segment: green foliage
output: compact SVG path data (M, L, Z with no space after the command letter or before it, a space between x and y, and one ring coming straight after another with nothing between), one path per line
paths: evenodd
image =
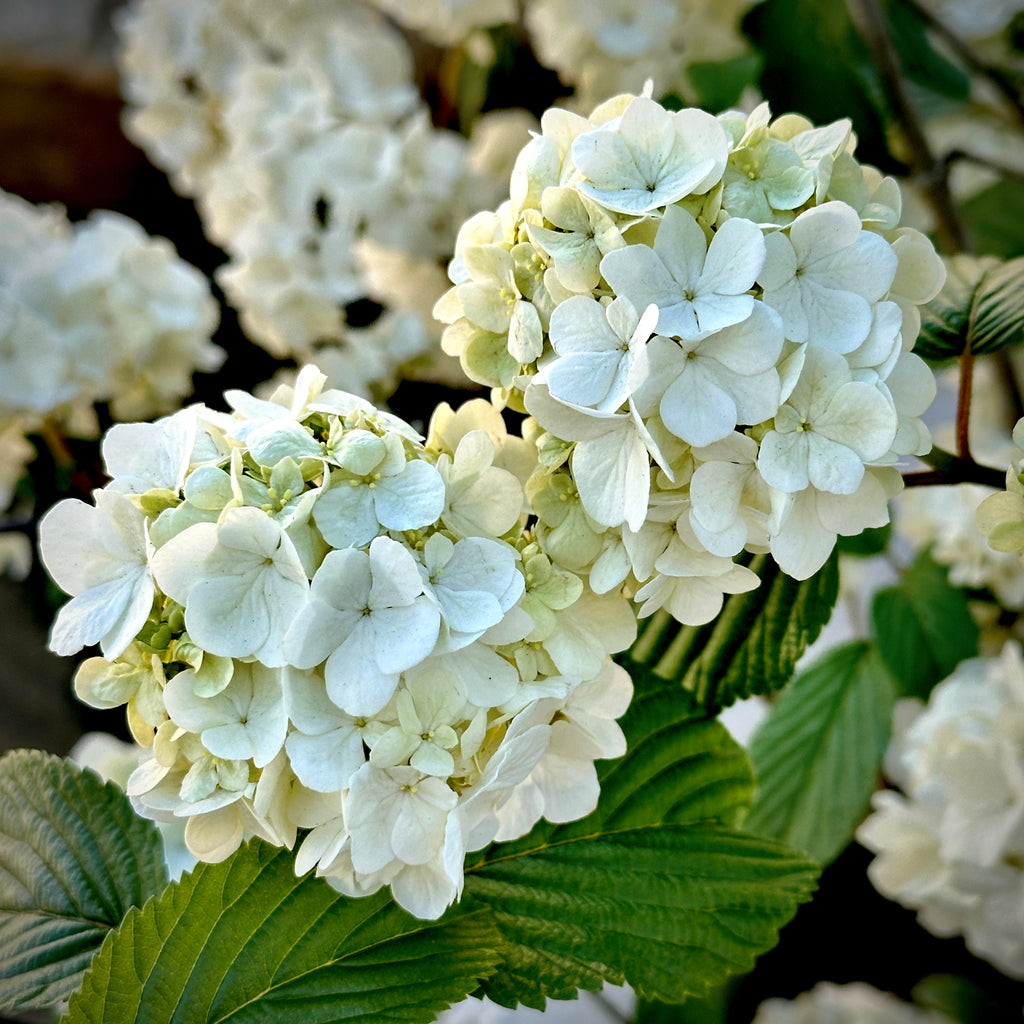
M898 54L903 72L909 80L918 86L953 100L967 100L969 93L969 79L962 69L952 63L932 45L932 35L927 30L929 25L926 15L914 5L901 0L888 0L886 6L889 19L889 30L893 44Z
M703 995L731 974L751 969L757 956L776 943L778 930L813 892L817 866L781 844L711 823L638 829L564 841L559 836L531 850L518 843L516 853L493 847L490 860L467 874L466 891L490 906L507 945L506 963L486 984L487 994L500 1003L542 1006L544 997L572 998L577 988L597 989L605 980L630 982L640 993L674 1003L691 995Z
M0 1007L16 1010L48 1007L65 999L78 987L81 977L103 940L129 910L163 888L167 880L160 837L154 825L137 817L121 789L92 772L40 751L17 750L0 757Z
M884 96L876 72L852 22L845 3L822 3L818 0L768 0L756 6L744 20L744 30L766 58L760 82L763 94L771 99L773 113L800 112L818 125L849 117L859 138L858 158L891 171L898 167L884 144L885 134L880 111L884 109Z
M968 350L976 354L985 354L1024 340L1024 257L1003 262L993 257L977 257L962 255L947 259L947 280L938 296L922 308L922 327L914 351L927 359L939 361L958 356Z
M758 53L747 53L729 60L716 62L693 62L687 68L687 73L697 97L697 105L712 112L719 112L735 105L747 87L756 83L764 64L763 58Z
M78 994L72 998L66 1024L93 1022L152 1024L159 1022L265 1022L307 1024L332 1021L393 1022L431 1022L436 1013L474 988L497 964L499 939L486 913L457 909L439 922L416 920L396 906L385 891L359 899L346 898L315 877L295 878L292 853L253 839L220 865L203 864L140 911L134 909L101 949Z
M868 527L859 534L851 536L838 536L836 547L839 553L861 557L868 557L883 553L888 546L892 533L891 522L879 527Z
M922 551L904 574L898 585L881 590L874 596L872 614L878 649L886 666L904 693L926 699L934 686L949 675L960 661L978 655L978 629L970 613L965 592L949 583L947 569L935 562L927 551Z
M1005 259L1024 256L1024 181L1012 178L1004 178L967 199L961 205L961 211L968 226L977 252Z
M848 843L866 811L890 735L895 692L892 681L873 646L862 640L834 649L797 676L785 690L752 740L751 752L759 789L745 826L749 831L778 838L812 855L821 865L830 862Z
M631 652L619 659L634 676L641 667L662 679L677 679L696 705L709 713L750 695L771 693L790 680L797 660L828 619L838 594L837 556L834 552L821 570L806 581L797 581L783 573L769 556L757 556L749 565L761 578L761 585L752 592L728 596L718 618L700 627L681 626L666 614L658 613L645 623Z
M673 685L638 694L622 723L630 744L627 757L603 766L599 805L587 818L560 826L542 822L523 839L490 847L478 861L467 864L466 891L491 906L507 944L507 961L484 985L489 996L507 1005L543 1006L545 996L570 999L579 987L595 989L605 980L627 981L641 992L664 1001L679 1002L689 994L702 994L733 972L748 969L754 957L774 944L776 931L811 892L815 870L791 851L723 827L738 821L750 800L752 785L749 760L721 724L709 719L686 719L691 710ZM736 909L748 905L749 915Z
M926 977L914 986L912 993L915 1002L925 1008L936 1011L961 1024L997 1024L1005 1019L1005 1015L997 1002L980 985L963 977L949 974L934 974Z

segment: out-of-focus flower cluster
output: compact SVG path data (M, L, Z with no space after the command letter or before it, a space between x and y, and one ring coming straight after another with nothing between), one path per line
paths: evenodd
M78 696L97 708L127 705L129 726L149 753L128 782L128 792L149 815L185 818L188 849L202 860L222 860L251 834L290 848L300 828L311 829L297 853L296 871L316 870L346 894L361 894L389 883L398 902L420 916L435 917L461 893L463 855L493 840L521 835L540 818L567 821L591 811L599 793L593 759L623 754L625 741L615 721L631 698L630 678L607 655L630 646L636 621L623 597L586 593L582 579L558 564L525 528L523 485L535 450L507 434L498 412L481 400L435 411L426 442L404 422L349 393L322 390L326 378L311 366L269 400L230 390L231 415L194 405L154 424L115 425L102 444L110 484L94 493L95 505L69 499L56 505L40 523L40 550L51 575L72 598L55 620L50 647L63 655L98 642L104 655L84 661L75 679Z
M209 340L219 318L206 278L178 257L168 240L148 236L136 222L110 211L99 211L80 224L71 224L60 207L37 207L7 193L0 193L0 429L5 449L52 416L73 433L94 434L97 429L93 403L107 402L115 419L133 419L175 410L192 390L192 373L218 369L225 353ZM10 497L0 485L0 507Z
M449 273L454 285L434 309L448 325L442 343L472 378L495 388L499 400L529 412L541 464L526 485L547 548L603 594L625 583L646 615L663 606L684 623L706 623L718 613L725 594L753 589L758 578L734 559L743 551L769 552L788 574L806 579L825 562L837 538L888 522L887 500L900 488L898 460L931 447L920 417L936 393L932 372L910 350L921 326L918 305L937 294L945 272L928 239L899 224L901 204L897 183L853 159L854 141L845 120L819 129L794 114L771 120L766 104L750 114L668 110L646 95L623 95L600 106L588 117L551 109L515 165L509 201L463 225Z
M1019 645L1010 641L998 658L963 661L952 675L934 689L923 711L918 700L901 701L896 712L897 731L886 759L886 773L903 791L885 790L873 795L874 811L857 831L858 840L878 855L869 868L869 876L880 893L918 911L919 923L938 936L963 935L968 948L1013 978L1024 978L1024 934L1019 923L1024 919L1024 666Z
M1002 607L1013 610L1024 609L1024 580L1018 559L1008 550L988 541L978 516L979 505L993 494L991 490L977 483L908 488L898 496L893 519L897 532L919 548L928 547L933 558L948 569L951 584L974 589L988 588ZM1008 435L1012 420L997 364L979 358L974 365L970 425L971 449L974 457L984 463L997 465L1008 462L1014 449ZM935 431L936 443L952 451L957 444L951 424ZM958 382L957 371L942 371L938 376L941 387L954 395ZM988 507L992 512L999 507L1001 500ZM1024 523L1024 511L1017 517Z
M169 175L177 190L196 199L207 235L231 255L215 276L239 314L246 334L278 357L315 358L352 392L390 394L398 367L432 348L436 337L429 321L429 308L444 288L443 266L459 223L474 210L496 200L491 172L504 169L499 125L482 125L476 148L455 132L435 129L413 79L413 56L405 39L376 9L354 0L326 4L313 0L285 4L237 0L143 0L126 8L120 21L122 88L129 104L124 128ZM345 305L368 297L392 308L371 328L347 326ZM508 123L521 145L526 133L521 118Z
M747 45L739 29L742 17L758 0L644 0L532 0L522 5L524 24L539 63L558 72L560 79L574 90L571 101L576 109L587 109L614 92L639 91L645 80L653 76L661 89L695 101L688 70L692 64L728 60L747 53ZM517 5L511 0L432 0L413 4L399 0L372 0L400 24L442 45L479 43L479 29L517 20Z
M1014 557L1012 561L1019 578L1021 567L1024 563L1024 456L1018 455L1011 463L1007 471L1006 490L987 497L977 509L977 526L986 537L993 551ZM1024 418L1015 424L1012 437L1017 448L1024 452Z
M935 1011L921 1009L863 983L839 985L823 982L792 1000L770 999L761 1004L752 1024L950 1024L949 1018Z

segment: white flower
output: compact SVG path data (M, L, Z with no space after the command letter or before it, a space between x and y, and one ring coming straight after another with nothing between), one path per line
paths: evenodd
M1018 645L1008 642L999 658L968 660L933 690L927 705L894 740L887 759L907 795L887 791L875 795L875 812L860 827L856 837L878 855L869 868L869 877L883 894L917 910L922 925L940 935L963 934L969 949L1015 979L1024 977L1024 942L1019 925L1024 908L1024 872L1020 867L1024 844L1024 666Z
M799 380L791 395L775 416L774 427L762 440L757 466L768 484L785 492L800 491L811 485L821 490L839 494L854 493L863 477L865 463L881 458L888 450L896 434L896 415L886 398L872 385L854 380L846 360L829 350L808 348L805 364Z
M758 1007L753 1024L818 1024L826 1021L830 1024L951 1024L949 1018L935 1011L922 1009L902 1001L889 993L880 991L866 984L857 982L841 985L823 982L792 1000L768 999Z
M123 493L142 494L151 489L161 489L177 493L183 487L195 444L197 425L194 410L186 409L151 424L114 424L103 439L102 452L106 472L112 479L109 488Z
M661 220L652 249L644 245L631 245L611 252L601 261L601 272L617 294L627 296L639 310L655 303L659 311L657 330L659 334L694 340L749 318L755 302L749 292L762 269L765 257L765 242L759 227L750 221L732 217L713 233L709 246L704 231L694 218L680 207L670 206Z
M778 231L765 237L766 255L758 280L764 290L763 300L782 315L787 338L844 353L853 351L868 335L872 324L871 303L881 299L892 285L898 262L891 246L881 236L862 229L859 215L844 203L830 202L803 212L788 229L788 235Z
M436 468L422 460L407 460L401 438L391 432L382 437L365 430L353 430L346 433L331 454L342 468L332 473L330 484L313 509L313 518L325 539L334 547L365 546L385 528L393 530L418 529L432 524L444 508L445 492L444 482Z
M366 727L360 720L340 710L327 693L323 677L319 674L288 667L284 669L288 698L288 714L295 728L287 735L286 748L292 769L302 784L317 792L332 793L346 789L351 777L366 760L363 735Z
M256 768L262 768L276 756L284 744L288 720L288 713L277 671L255 663L238 663L227 687L211 697L198 696L195 689L195 673L191 670L180 672L164 688L164 699L170 719L180 727L199 734L206 749L217 758L246 762L251 758Z
M347 821L351 836L352 863L356 871L369 874L387 868L394 859L409 865L423 865L433 859L443 846L448 817L458 801L458 796L443 780L422 774L414 768L405 766L380 768L368 762L352 778L347 806Z
M267 665L279 666L285 663L281 648L285 634L306 598L308 581L295 548L278 523L257 508L245 507L228 510L220 524L200 523L171 538L152 558L152 572L162 591L185 608L185 623L192 641L214 654L239 658L253 656Z
M546 385L553 398L572 406L592 408L601 413L615 413L647 376L646 344L652 333L658 317L658 308L649 305L641 316L628 299L620 297L605 306L583 295L570 298L558 305L551 316L550 340L558 358L549 361L532 380L533 385Z
M728 152L728 138L714 117L696 108L670 112L648 97L633 98L614 127L604 127L578 135L572 144L572 159L585 179L577 185L581 193L608 209L624 214L639 215L675 202L689 195L705 193L719 181L723 173Z
M383 708L394 692L401 673L425 659L435 647L440 624L440 612L427 595L414 558L404 546L386 537L378 537L370 544L368 553L352 548L328 553L312 582L308 603L295 618L282 647L287 661L299 668L311 668L323 663L328 695L338 707L352 715L371 715Z
M694 339L674 341L659 334L648 345L649 375L636 397L636 405L647 418L656 410L664 426L678 438L698 447L728 438L739 424L757 424L777 413L782 386L776 366L783 347L782 325L776 313L762 302L754 302L749 318L717 332Z
M99 643L106 658L114 659L123 653L147 619L156 593L147 560L146 520L127 498L112 491L100 490L94 493L95 507L75 499L65 499L52 508L40 522L39 544L43 562L58 585L73 598L60 610L51 632L50 647L56 653L68 656L89 645Z
M449 651L468 645L501 621L507 611L517 603L524 590L523 578L517 567L514 548L486 538L471 537L462 539L454 543L439 532L428 538L423 547L424 564L421 571L430 593L438 603L444 623L448 631L444 645Z

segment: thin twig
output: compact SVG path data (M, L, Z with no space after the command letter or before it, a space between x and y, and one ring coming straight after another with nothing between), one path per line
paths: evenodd
M935 468L928 470L916 471L903 474L904 485L908 487L975 483L998 489L1005 488L1005 470L982 465L970 458L963 458L934 446L927 454L921 456L922 460Z
M1008 164L993 159L987 156L983 156L959 149L955 149L946 153L942 159L948 171L955 162L960 161L970 162L997 173L1002 176L1014 178L1018 180L1024 180L1024 169L1012 167Z
M846 0L850 14L875 64L894 119L906 142L907 157L914 174L919 180L935 211L937 219L937 231L944 249L952 253L970 249L969 239L949 190L948 169L943 161L935 157L906 89L901 61L890 36L886 19L877 0Z
M974 355L969 346L960 357L959 362L960 367L957 406L956 431L958 457L963 461L972 462L969 441L969 425L973 378Z
M938 17L918 0L902 0L905 4L916 12L943 40L955 54L970 70L991 82L1007 101L1013 116L1019 123L1024 124L1024 107L1020 91L1012 79L999 68L989 63L982 58Z

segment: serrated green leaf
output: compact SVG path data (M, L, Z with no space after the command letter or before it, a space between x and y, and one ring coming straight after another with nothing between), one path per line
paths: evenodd
M516 856L548 844L665 823L681 824L713 821L730 825L738 823L746 812L755 791L750 758L718 721L706 718L694 719L674 687L663 687L658 691L637 696L621 722L630 751L621 759L599 762L600 797L595 811L580 820L558 825L541 820L525 837L491 847L500 856Z
M903 693L926 699L935 685L950 674L959 662L978 655L978 629L968 607L966 592L949 584L947 569L935 562L927 551L922 551L904 574L898 585L878 591L873 599L872 616L878 649L886 666Z
M818 868L800 854L774 841L711 824L657 826L549 843L531 851L510 852L499 846L491 848L491 859L468 870L465 891L491 908L507 947L507 960L487 984L487 995L503 1005L543 1005L543 997L572 998L577 988L596 989L606 980L630 983L641 995L679 1003L690 995L702 996L730 975L751 969L757 956L776 943L778 931L814 889Z
M15 1010L46 1008L65 1000L79 985L82 975L105 938L133 905L140 905L168 882L160 837L154 825L136 815L122 790L66 760L40 751L17 749L0 757L0 1007Z
M615 844L620 836L655 835L664 824L680 850L690 849L674 830L684 826L702 830L738 822L749 803L753 788L749 758L718 721L689 718L693 711L678 688L662 681L659 688L639 693L622 721L630 752L622 759L601 764L601 796L596 810L582 820L561 825L540 822L527 836L512 842L494 845L467 864L467 889L492 906L508 946L508 960L484 985L489 995L501 1003L543 1006L545 998L571 998L579 987L596 988L605 980L625 980L660 999L680 999L685 991L704 991L704 971L719 978L708 966L721 954L713 940L706 950L698 939L714 912L696 911L664 932L662 945L649 934L630 937L625 919L650 917L640 928L658 928L654 909L624 905L631 897L610 882L604 865L589 866L591 844ZM520 908L504 902L505 888L523 873L523 886L535 888L533 857L542 851L563 850L570 859L582 858L563 889L532 894L542 903L551 900L548 910L532 905L525 917L519 918ZM634 865L636 892L655 893L661 874L677 872L670 851L633 861L631 850L619 854ZM691 928L693 949L686 951L689 974L670 967L682 954L674 942ZM603 930L593 921L577 915L578 906L604 906L610 916ZM481 871L490 880L478 884L472 880ZM552 913L560 922L556 928L543 914ZM725 916L719 924L727 930L733 926ZM503 885L496 890L491 883L500 876ZM564 944L572 946L573 955L564 955Z
M717 619L701 627L681 626L666 613L658 612L642 625L637 641L620 662L633 674L644 668L661 679L678 679L697 707L711 713L742 698L777 691L791 678L797 660L831 615L838 593L838 558L834 552L820 571L803 582L785 575L768 555L753 559L749 567L761 577L760 587L748 593L728 596Z
M745 825L749 831L777 838L807 852L821 864L827 864L849 843L869 804L891 731L895 687L873 645L860 640L830 651L789 683L752 739L751 753L759 788Z
M976 354L990 353L1024 340L1024 257L1004 262L996 258L959 255L946 259L947 277L941 292L922 309L922 328L914 348L916 353L929 360L940 361L958 356L968 350Z
M296 879L292 853L253 839L221 864L203 864L141 909L130 912L119 931L108 938L70 1004L66 1023L193 1024L197 1022L304 1024L343 1020L377 1024L432 1021L437 1012L474 989L480 979L496 969L500 939L487 913L457 908L440 921L421 921L400 910L385 891L359 899L346 898L312 875Z

